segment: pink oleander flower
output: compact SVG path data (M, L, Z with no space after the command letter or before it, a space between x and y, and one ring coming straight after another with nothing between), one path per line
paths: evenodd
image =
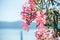
M37 5L36 4L35 0L29 0L29 4L33 6L33 5Z
M21 12L22 18L22 19L26 21L26 25L24 22L24 27L22 28L26 30L28 28L28 24L29 26L30 24L36 17L36 10L37 12L36 8L34 8L30 6L27 7L26 5L23 5L23 11ZM26 28L26 26L27 26L27 27Z
M29 31L28 24L27 23L23 23L22 25L24 30Z
M40 39L44 37L42 37L46 31L46 26L43 26L45 25L41 23L39 26L41 27L38 27L35 35L37 39L38 40L42 40Z
M43 10L42 10L40 14L38 14L36 20L37 24L44 23L42 24L46 24L46 20L47 16L45 14Z
M52 37L54 36L53 30L49 30L45 29L45 31L42 27L42 29L40 28L36 31L35 35L37 39L38 40L43 40L41 39L46 40L57 40L56 37ZM44 31L41 31L42 30ZM51 31L52 31L52 32L51 33Z

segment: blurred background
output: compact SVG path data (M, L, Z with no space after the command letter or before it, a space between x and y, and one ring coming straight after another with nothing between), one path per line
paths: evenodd
M34 36L35 30L36 29L32 29L32 26L30 29L31 29L29 32L27 32L23 30L22 29L21 23L23 23L22 19L21 21L21 17L20 13L22 10L22 4L26 1L22 0L0 0L0 40L29 40L27 39L31 40L35 40L35 34ZM34 24L29 26L31 26L36 25L33 23L31 24ZM33 28L34 28L34 27L33 27Z
M34 34L36 29L35 24L35 22L32 22L30 26L30 30L31 31L27 32L23 30L22 29L21 23L23 23L23 20L21 20L21 16L20 13L22 10L22 4L26 1L22 0L0 0L0 40L36 40L35 35L36 34ZM60 24L58 24L58 25L60 29ZM56 1L60 2L59 0ZM58 6L57 9L59 9ZM60 17L60 16L59 15L59 17Z

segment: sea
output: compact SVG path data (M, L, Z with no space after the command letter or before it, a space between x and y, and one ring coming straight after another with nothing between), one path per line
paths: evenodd
M0 29L0 40L36 40L35 33L35 29L29 30L28 32L21 29Z

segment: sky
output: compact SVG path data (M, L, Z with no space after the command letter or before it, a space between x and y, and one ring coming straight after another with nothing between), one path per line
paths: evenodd
M20 13L22 9L22 5L24 2L24 0L0 0L0 21L6 21L10 22L17 21L21 20L21 16Z
M21 20L21 16L20 13L22 9L22 4L26 1L24 0L0 0L0 21L5 21L10 22L17 21Z

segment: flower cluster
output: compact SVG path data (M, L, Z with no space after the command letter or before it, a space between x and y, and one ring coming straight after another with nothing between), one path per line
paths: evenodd
M23 11L21 12L22 18L22 19L26 21L27 22L21 25L24 25L24 29L28 31L28 25L30 25L30 24L36 17L36 13L37 9L36 8L31 6L27 7L26 5L23 5Z
M46 24L47 15L46 17L45 13L43 9L38 15L37 13L37 18L36 19L37 25L42 23L45 24Z
M43 28L39 28L36 32L35 35L37 39L38 40L57 40L55 36L54 30L48 30L44 28L43 30Z
M38 26L37 30L35 34L35 35L37 39L38 40L57 40L55 34L54 30L47 30L48 28L49 27L44 25L48 22L46 22L47 16L46 17L45 13L43 9L40 13L40 14L37 15L36 22Z
M41 0L28 0L28 5L24 4L23 7L23 11L21 12L22 18L24 21L25 19L25 23L22 24L24 30L29 31L29 27L28 27L32 21L36 19L36 25L37 23L36 27L37 25L37 30L35 34L35 35L37 39L38 40L57 40L53 38L55 37L53 37L55 33L54 32L53 30L47 30L48 28L48 26L44 25L48 23L46 22L47 16L45 14L44 10L42 9L41 11L37 10L39 9L35 7L37 7L37 3L40 1L41 3Z
M35 0L29 0L29 4L32 5L36 5L36 4Z

